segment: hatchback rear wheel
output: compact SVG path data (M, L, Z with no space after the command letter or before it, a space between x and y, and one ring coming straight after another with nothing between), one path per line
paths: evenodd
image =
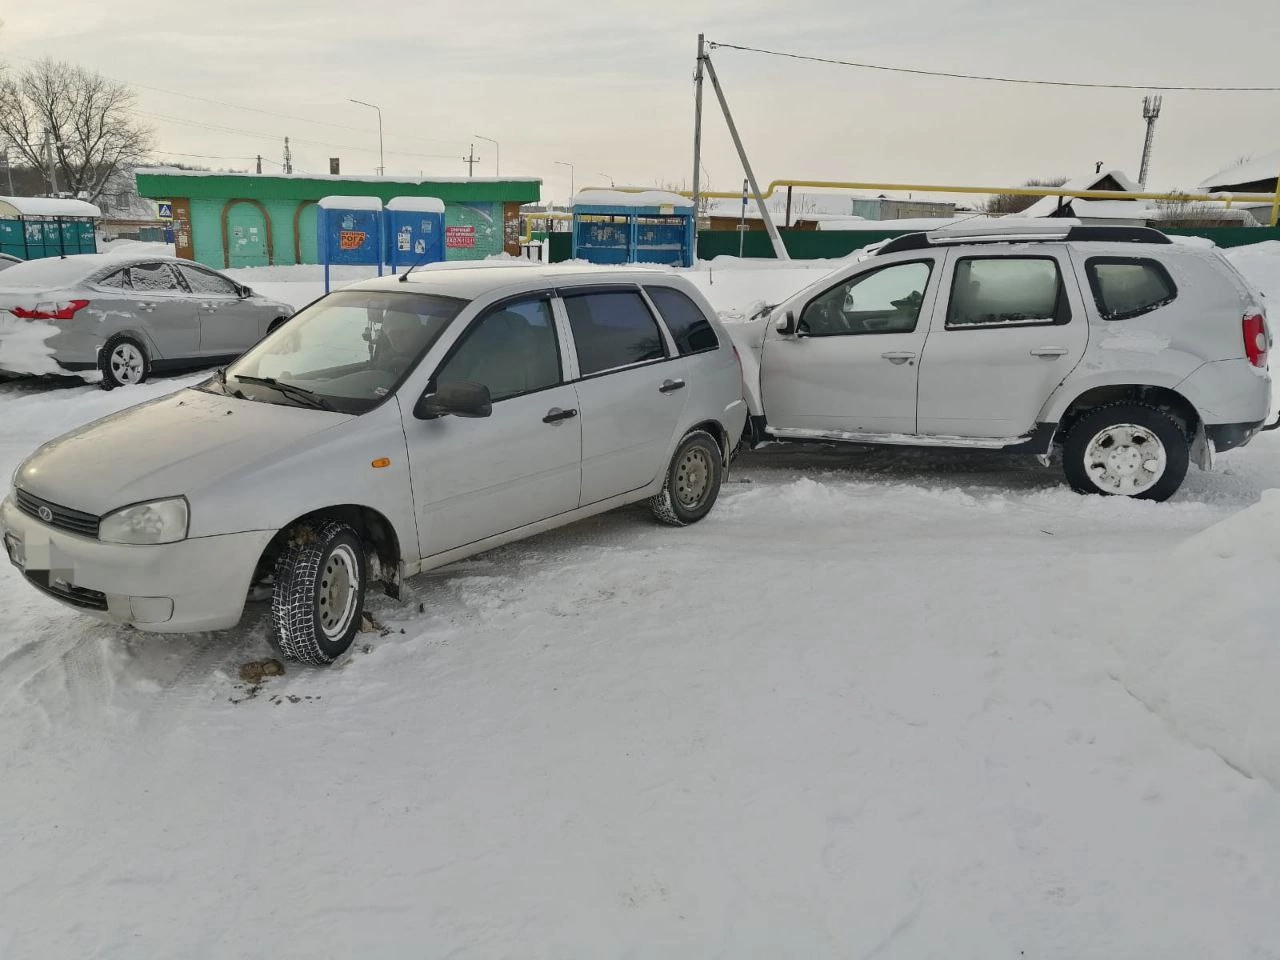
M686 435L676 449L668 468L662 492L649 501L652 512L659 521L676 526L684 526L698 521L710 512L718 496L723 476L724 465L720 446L714 437L705 430L694 430Z

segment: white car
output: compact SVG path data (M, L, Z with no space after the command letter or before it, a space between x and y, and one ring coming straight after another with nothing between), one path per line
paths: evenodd
M487 267L414 273L356 284L314 302L217 376L197 386L116 414L45 444L21 465L0 511L0 529L10 557L32 585L63 602L104 619L158 632L213 630L237 624L252 585L271 585L274 639L287 657L326 664L345 652L358 629L367 585L374 580L395 596L404 577L637 500L649 502L658 519L679 526L704 518L717 498L729 452L745 426L746 411L738 356L705 299L685 279L660 271Z
M1244 445L1262 428L1271 408L1267 359L1270 339L1261 297L1216 249L1175 244L1156 230L1023 221L980 228L958 227L900 237L801 291L754 322L732 327L742 349L753 442L814 441L987 449L1045 457L1060 448L1066 479L1079 492L1165 500L1179 488L1191 461L1210 468L1214 453Z

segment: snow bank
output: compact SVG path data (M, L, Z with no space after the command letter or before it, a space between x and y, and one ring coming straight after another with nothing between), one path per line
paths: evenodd
M438 198L430 197L395 197L387 202L385 209L399 211L443 214L445 210L444 201Z
M378 211L382 210L382 202L378 197L360 196L332 195L321 198L316 205L323 209Z
M1280 490L1265 490L1260 502L1191 537L1154 563L1147 574L1121 586L1109 606L1092 605L1098 625L1111 625L1111 641L1122 661L1115 675L1127 691L1189 741L1216 753L1224 762L1247 777L1264 780L1280 791L1280 645L1275 634L1280 608L1276 585L1280 577Z

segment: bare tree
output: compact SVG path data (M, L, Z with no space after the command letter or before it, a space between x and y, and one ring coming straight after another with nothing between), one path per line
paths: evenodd
M997 194L989 198L983 208L985 213L992 216L1001 216L1021 212L1031 206L1037 201L1038 197L1013 194ZM1069 180L1065 177L1051 177L1049 178L1033 178L1023 184L1027 187L1060 187Z
M44 59L15 76L0 77L0 134L9 140L29 165L47 172L46 144L51 142L59 187L72 194L96 201L110 178L123 168L144 161L152 145L152 131L133 115L134 95L130 87L75 65Z

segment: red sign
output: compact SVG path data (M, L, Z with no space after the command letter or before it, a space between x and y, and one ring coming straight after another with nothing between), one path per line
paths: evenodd
M445 228L445 243L447 248L475 248L475 226L450 226Z
M367 234L362 231L350 231L344 230L340 232L340 249L345 250L357 250L361 248L367 239Z

